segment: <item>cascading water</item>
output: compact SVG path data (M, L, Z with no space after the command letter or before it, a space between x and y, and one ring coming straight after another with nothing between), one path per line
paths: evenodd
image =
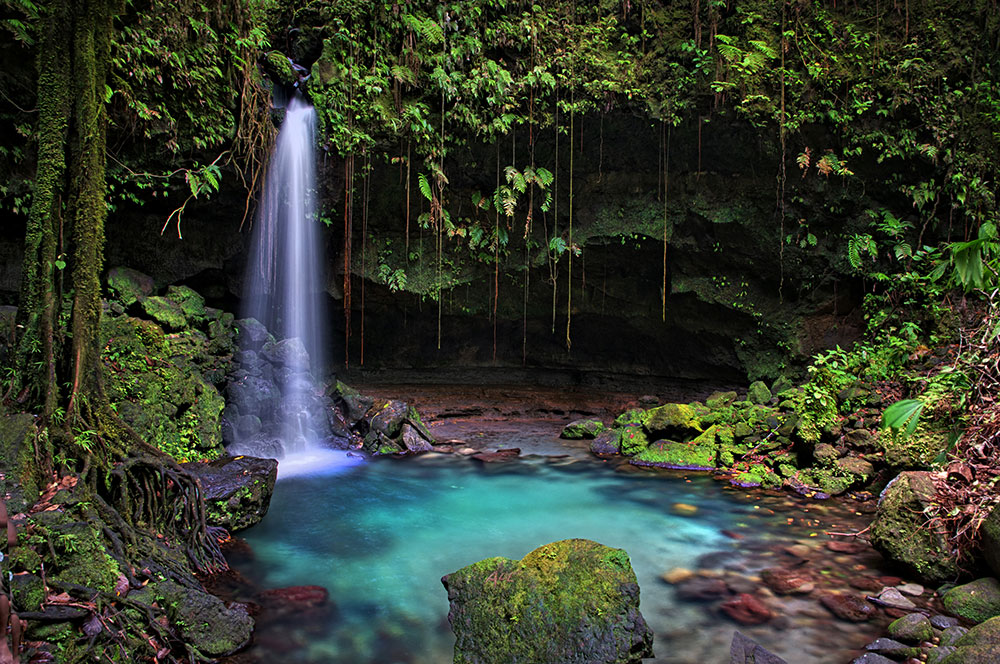
M302 462L315 457L334 445L329 418L334 414L330 401L323 396L322 382L325 365L325 318L321 238L318 226L315 181L315 110L297 93L288 104L270 163L255 227L245 283L244 316L260 322L278 341L265 342L266 333L257 324L243 323L237 380L230 384L231 404L237 412L229 453L266 456Z

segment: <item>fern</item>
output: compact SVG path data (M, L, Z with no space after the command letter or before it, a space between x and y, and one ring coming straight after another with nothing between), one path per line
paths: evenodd
M877 256L877 247L871 235L867 234L855 234L849 238L847 250L848 259L852 267L856 270L860 270L862 266L862 254L867 254L871 256L873 263Z
M430 183L424 173L419 173L417 177L419 189L422 195L429 201L433 202L433 196Z
M441 44L444 40L444 34L440 25L435 21L429 18L422 19L410 14L404 14L403 19L404 23L413 31L420 34L423 39L433 45Z

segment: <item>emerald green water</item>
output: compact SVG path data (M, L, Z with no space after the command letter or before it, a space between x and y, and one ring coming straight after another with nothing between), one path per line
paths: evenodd
M641 610L656 634L656 662L684 663L726 660L732 632L738 627L702 604L676 601L674 589L658 577L671 568L712 568L753 575L776 542L815 535L818 521L801 524L787 512L787 497L761 497L700 475L656 472L621 472L595 460L573 460L533 457L491 467L457 456L428 455L417 459L360 461L339 457L328 463L316 460L279 480L266 519L243 535L253 548L253 558L236 565L259 589L310 584L327 587L336 610L261 622L247 661L346 664L409 662L441 664L452 661L453 638L447 623L448 602L440 577L479 559L499 555L518 558L540 545L565 538L587 538L628 551L642 590ZM857 628L806 615L763 627L740 628L775 651L795 654L790 661L823 663L850 661L852 644L865 643ZM694 516L677 516L671 509L678 502L698 508Z

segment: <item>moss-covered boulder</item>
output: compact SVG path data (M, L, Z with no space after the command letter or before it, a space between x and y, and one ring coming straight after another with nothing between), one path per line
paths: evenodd
M761 381L755 381L748 387L747 400L754 404L762 405L768 403L772 397L771 391L765 383Z
M986 577L949 589L942 597L943 603L948 612L975 623L982 623L992 618L1000 616L1000 582L996 578Z
M441 578L450 600L449 621L456 636L454 663L459 664L500 664L521 662L640 663L643 657L652 657L652 633L639 610L639 587L625 550L610 548L589 540L571 539L541 546L518 561L500 557L486 559Z
M926 422L922 420L913 435L907 436L902 432L884 432L879 435L875 443L883 452L885 463L894 468L901 468L924 467L929 466L940 453L947 448L950 432L949 428L940 423L932 421Z
M166 329L172 331L178 331L184 329L187 325L187 320L181 307L178 303L161 296L152 296L141 299L142 309L146 314Z
M644 412L642 419L642 424L652 437L669 437L683 440L688 437L695 436L703 431L700 420L695 409L690 405L674 403L669 403Z
M143 298L151 295L154 289L154 282L152 277L130 268L118 266L109 270L107 277L107 283L113 297L126 307L131 305Z
M206 320L207 313L204 298L198 293L189 287L185 286L169 286L166 294L164 298L178 305L185 317L187 324L197 326L202 325Z
M998 653L1000 653L1000 617L996 617L979 624L972 628L955 642L954 646L948 649L946 656L938 660L941 664L995 664L998 660Z
M0 418L0 494L9 494L8 508L12 513L22 511L37 500L39 493L39 488L32 472L35 446L40 444L34 416L30 414L17 414Z
M995 576L1000 577L1000 509L994 507L990 514L980 527L980 531L983 555Z
M156 583L154 592L161 607L165 608L170 621L179 627L183 638L203 654L212 657L220 657L234 653L248 643L255 623L243 604L233 603L227 606L222 600L203 591L167 580Z
M887 631L890 637L900 642L912 644L931 641L935 636L934 629L928 617L920 613L911 613L897 619L888 626Z
M261 60L262 69L273 82L286 87L293 87L298 81L299 77L292 65L292 61L284 54L278 51L270 51Z
M561 438L573 440L586 439L593 439L606 428L601 420L587 419L580 419L569 423L563 429L560 436Z
M947 534L943 529L929 522L925 511L932 502L935 492L930 473L921 471L910 471L899 474L883 491L870 532L871 544L889 559L904 566L929 582L940 582L958 575L959 571L956 554L949 542Z
M156 323L127 316L102 318L103 361L107 393L120 417L139 432L147 441L181 461L217 458L223 451L219 417L226 404L215 386L205 379L197 362L191 361L190 351L179 352L167 339L163 331Z
M267 512L276 479L278 464L276 460L242 456L238 457L224 457L208 463L187 463L182 465L198 479L206 507L206 517L211 525L221 526L231 531L238 531L259 523Z
M680 442L667 440L659 440L652 443L644 450L630 459L629 463L638 466L657 467L677 469L710 470L715 468L718 448L716 444L701 444Z

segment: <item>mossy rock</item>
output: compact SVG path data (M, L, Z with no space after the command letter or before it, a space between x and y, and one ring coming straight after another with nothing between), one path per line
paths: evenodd
M747 468L738 470L731 477L730 482L735 485L745 487L751 487L776 488L781 486L783 482L782 478L770 468L763 464L754 464Z
M518 662L588 662L612 664L639 664L643 658L652 657L652 634L639 610L639 588L627 554L624 550L610 548L589 540L575 539L547 544L531 552L520 561L499 557L484 560L442 577L450 602L449 621L456 636L454 664L514 664Z
M734 391L721 392L717 391L710 395L705 402L706 406L711 409L719 409L728 407L738 398L738 394Z
M986 561L995 575L1000 579L1000 509L994 507L989 515L980 527L980 532L983 554Z
M8 510L12 513L23 511L37 500L39 495L39 488L34 471L34 452L37 438L39 445L44 444L44 439L39 439L34 416L30 414L17 414L0 418L0 472L3 476L0 480L0 493L9 493Z
M573 440L588 439L593 439L606 428L601 420L587 419L580 419L569 423L563 429L560 435L561 438Z
M956 576L960 573L956 553L950 545L947 532L929 522L924 510L934 503L935 489L929 473L920 471L908 471L900 474L883 490L870 531L871 544L889 559L907 568L929 582L939 583Z
M173 301L161 296L150 296L141 300L141 304L145 313L165 328L172 331L178 331L184 329L187 325L187 319L180 305Z
M649 446L650 441L644 429L638 424L632 424L623 427L620 429L616 429L619 433L618 447L622 455L631 456L638 454L645 450Z
M262 58L262 68L267 75L273 82L286 87L293 87L298 81L298 75L293 67L290 59L285 55L278 51L270 51Z
M196 326L203 324L206 320L206 308L204 298L198 293L189 287L185 286L169 286L165 298L177 304L181 309L188 323Z
M978 624L996 617L1000 617L1000 581L992 577L986 577L952 588L943 594L942 599L945 609L952 614Z
M36 528L53 546L58 560L56 573L50 575L55 580L84 586L107 592L113 592L116 583L121 572L117 563L108 553L104 546L101 528L103 524L99 521L74 521L65 514L60 523L41 524L35 519ZM47 565L47 571L52 572Z
M949 439L950 430L936 422L926 422L922 419L915 432L907 437L904 432L883 432L877 436L876 444L884 453L884 459L886 464L893 468L908 468L929 466L940 453L947 448Z
M278 462L274 460L241 456L237 457L225 457L209 463L188 463L182 465L199 480L205 505L207 519L210 524L223 527L232 532L250 527L260 522L267 513L277 474Z
M843 473L835 469L814 467L800 470L794 474L794 479L809 487L818 491L832 496L844 493L857 483L857 478Z
M929 619L925 615L918 613L912 613L899 618L888 626L887 631L891 638L904 643L911 643L930 642L935 636L934 629Z
M119 416L142 435L147 441L181 461L217 458L223 451L219 417L226 403L218 391L200 372L207 361L203 346L208 339L198 331L185 332L166 341L162 329L154 323L126 316L102 320L102 356L107 393ZM200 365L197 358L204 355Z
M747 400L754 404L762 405L768 403L772 397L771 391L765 383L761 381L755 381L748 387Z
M109 270L107 277L108 286L113 296L123 305L127 307L145 297L151 295L154 289L154 283L152 277L130 268L118 266Z
M1000 617L994 617L971 628L960 638L956 641L953 647L949 647L945 656L937 660L941 664L994 664L998 661L997 654L1000 650ZM928 662L932 661L929 656Z
M695 436L702 432L701 422L696 410L691 405L674 403L669 403L649 410L644 413L641 421L647 432L653 436L669 436L683 439Z
M614 427L621 427L636 424L641 425L645 416L646 410L639 408L630 409L617 416L614 421Z
M249 641L255 623L244 606L238 603L228 606L218 598L198 589L185 587L168 580L157 583L154 590L159 605L165 609L171 622L179 627L182 637L204 655L211 657L220 657L231 654L245 646Z
M872 464L865 460L855 456L849 456L836 460L834 463L835 468L845 475L854 478L856 482L861 483L868 482L874 475L874 468Z
M644 450L629 461L632 465L680 469L707 470L715 469L718 449L716 444L698 444L664 440L659 440L652 443Z

